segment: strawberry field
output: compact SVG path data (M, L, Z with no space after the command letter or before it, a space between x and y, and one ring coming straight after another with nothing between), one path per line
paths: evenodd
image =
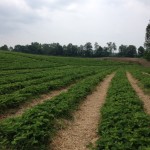
M143 150L150 146L150 127L149 129L150 121L150 117L143 111L143 107L142 103L136 95L128 81L124 71L118 71L118 72L112 81L111 85L109 89L105 104L104 105L102 111L101 109L102 117L102 121L99 127L99 133L101 137L98 143L98 149L113 149L122 150L131 149L135 150L138 149Z
M116 62L107 60L87 58L79 58L59 57L34 55L11 52L4 52L0 51L0 150L42 150L51 149L48 145L61 127L58 122L63 119L67 120L72 118L74 113L83 101L85 101L87 96L93 92L99 83L102 83L105 78L110 74L115 73L115 76L112 80L109 87L104 105L100 110L100 114L101 118L97 127L99 140L97 140L96 145L93 149L104 150L147 150L150 146L150 116L144 109L142 99L139 98L127 79L126 72L130 72L133 77L138 81L138 85L148 96L150 92L150 69L130 63ZM27 103L32 103L35 99L39 98L44 94L49 94L57 90L61 90L68 87L68 90L31 108L28 108L23 114L10 117L2 118L9 112L10 116L22 107Z

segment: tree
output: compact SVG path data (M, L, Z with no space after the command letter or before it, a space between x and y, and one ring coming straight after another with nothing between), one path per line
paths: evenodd
M144 55L144 58L148 60L149 62L150 60L150 51L146 51Z
M30 53L35 54L42 54L42 47L40 43L36 42L32 42L31 45L28 46L28 51L29 49Z
M108 47L104 47L103 50L103 57L107 57L111 55L110 54Z
M137 53L136 51L136 47L133 45L129 45L127 48L127 55L125 56L130 57L135 57Z
M77 45L73 45L72 48L72 56L77 56L78 54L78 46Z
M97 50L99 47L98 43L96 41L94 45L94 50Z
M97 57L103 57L104 55L104 51L102 47L100 45L94 52L94 56Z
M117 48L115 43L113 42L108 42L107 44L108 50L110 54L111 56Z
M0 47L1 51L2 50L8 51L9 50L7 45L2 45L4 46Z
M62 46L58 43L50 43L52 44L48 44L49 49L48 47L49 55L61 56L64 55L64 50ZM45 49L44 50L45 52Z
M88 42L84 45L85 53L86 58L87 57L91 57L93 53L92 50L92 44L89 42Z
M150 61L150 21L146 29L146 31L145 41L144 45L146 49L145 56L144 57L148 60Z
M84 46L82 45L80 45L78 49L78 55L81 56L85 56L84 50Z
M22 45L15 45L14 49L12 51L20 52L27 53L32 53L29 49L29 45L24 46Z
M50 44L42 44L41 48L42 46L42 54L51 55L50 46Z
M21 52L22 52L22 47L24 46L20 45L15 45L14 50L12 51Z
M13 51L13 47L9 47L9 51Z
M119 51L118 55L122 57L125 57L127 54L127 46L126 45L122 45L120 46L119 47Z
M77 46L72 44L73 43L69 43L67 46L66 53L67 56L77 56L78 54L78 47Z
M55 54L60 56L63 55L63 48L59 43L56 43L55 47L56 45L55 49L56 53Z
M148 25L146 28L145 42L144 45L146 49L146 50L150 51L150 21Z
M145 51L144 47L140 46L138 49L138 55L139 57L143 57Z

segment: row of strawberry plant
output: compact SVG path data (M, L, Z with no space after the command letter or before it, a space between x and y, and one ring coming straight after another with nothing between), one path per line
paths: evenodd
M74 110L81 100L83 100L95 87L106 75L112 72L112 68L111 70L104 71L100 73L86 78L80 81L69 89L68 92L60 94L61 95L57 96L51 100L46 101L42 104L36 106L32 109L28 110L20 117L15 118L7 119L0 123L0 148L3 149L12 149L27 150L34 149L38 150L45 149L48 141L52 139L53 135L53 134L56 130L57 119L71 115L71 111Z
M150 74L150 68L145 67L141 69L144 71L142 72L145 72L149 74Z
M74 69L76 68L66 66L66 67L55 68L51 69L51 68L44 70L46 69L39 71L40 70L35 71L37 70L32 70L32 72L19 74L8 75L4 75L4 76L0 78L0 82L1 86L3 84L7 84L12 83L25 81L29 80L36 79L44 77L55 74L59 74L59 72L62 73L60 72L65 72L65 71Z
M103 72L105 70L90 71L91 70L87 71L78 71L65 77L47 82L42 83L38 85L34 85L28 86L25 88L19 90L11 94L3 95L0 98L0 113L6 113L4 112L11 108L17 108L18 106L26 101L31 99L36 96L36 97L43 93L45 93L61 88L66 86L72 83L77 80L85 77L88 76L96 74L101 71Z
M2 62L0 64L0 70L8 70L12 69L10 70L22 69L37 68L42 68L46 67L46 68L50 67L49 68L57 66L61 66L63 65L53 62L49 62L45 60L44 59L40 61L36 59L32 59L28 57L26 57L23 55L19 55L19 53L17 53L5 52L0 51L0 59L2 59ZM10 61L11 59L11 63L7 63L6 61Z
M66 68L60 69L56 68L58 69L51 71L48 70L48 71L44 73L45 72L40 73L38 77L38 75L34 76L28 76L30 77L24 76L24 78L19 78L18 80L20 79L21 81L13 83L9 84L5 84L0 86L0 93L2 97L3 95L4 94L9 94L17 90L19 90L25 88L29 86L42 84L47 82L51 82L49 81L58 79L62 78L63 80L63 77L68 76L75 74L80 74L86 72L84 73L92 72L96 69L94 68L90 68L90 69L86 67L80 67L76 68L72 67L73 68ZM97 68L97 70L101 70L102 71L108 68ZM35 74L34 72L30 75L34 74L33 75ZM17 78L19 76L16 76L16 80ZM8 78L7 83L9 80ZM28 80L25 80L26 79Z
M62 66L64 65L53 63L48 63L38 62L34 62L30 61L28 62L24 61L26 62L22 62L20 61L19 63L19 61L15 63L11 63L11 66L10 63L6 63L4 62L0 64L0 70L17 70L15 69L19 70L20 68L20 70L24 69L28 69L41 68L52 68L58 66Z
M86 73L91 72L95 70L95 68L90 68L90 69L86 67L82 67L74 68L76 67L64 68L63 66L63 69L59 69L53 70L54 71L49 70L46 72L42 72L39 74L35 76L33 76L37 73L33 72L32 72L31 76L25 76L18 79L17 81L19 80L19 82L16 82L14 80L15 83L1 85L0 88L0 94L8 94L16 90L18 90L24 88L28 86L36 85L46 82L51 82L49 81L53 80L65 77L65 76L69 76L78 73L76 74L80 74L86 72ZM98 68L96 69L101 70L103 70L103 67L102 69ZM9 78L8 80L6 76L7 82L9 81ZM16 80L17 78L19 76L16 76ZM13 80L15 78L12 78L12 82ZM11 80L11 77L10 78Z
M38 71L40 70L31 70L31 71L27 73L23 72L23 73L16 74L10 75L12 74L4 75L4 76L0 78L0 85L9 84L15 83L16 85L16 82L24 82L36 79L38 79L48 76L53 76L57 74L57 75L59 74L63 74L65 73L74 71L79 70L88 71L86 70L98 70L103 68L101 67L89 67L91 68L82 66L81 67L69 66L64 66L62 67L50 68L45 69Z
M108 66L112 65L114 66L127 65L131 65L130 63L122 62L116 62L107 60L97 59L83 58L63 57L47 56L35 55L29 54L17 53L14 52L10 53L5 53L6 57L8 57L8 61L9 60L15 61L17 57L18 62L20 62L21 63L21 66L16 66L19 64L15 64L11 66L3 67L3 69L12 68L12 70L14 66L15 68L19 67L21 70L21 67L24 68L26 68L27 65L25 64L28 64L28 62L32 62L29 64L34 64L28 67L31 68L37 68L33 65L39 64L36 66L41 68L43 65L43 67L50 66L70 65L75 66ZM23 62L22 64L21 62L22 60ZM24 63L25 65L22 65Z
M102 119L99 126L99 132L100 138L98 142L97 149L98 150L144 150L148 147L150 146L150 116L149 116L145 113L143 108L143 104L136 94L134 90L132 88L126 76L124 71L122 71L117 73L117 74L112 81L111 86L110 86L106 100L106 102L103 107L101 111Z
M18 56L39 61L45 61L52 63L67 65L85 66L103 66L107 65L105 66L120 65L128 65L129 63L120 62L116 62L112 61L99 59L83 58L67 57L50 56L34 55L30 54L20 53L19 53L14 52L10 54L15 56L19 57Z
M6 76L20 74L27 73L25 74L30 73L34 72L32 71L36 72L49 70L58 68L58 69L62 68L61 69L65 68L63 69L68 68L70 68L74 66L69 66L65 65L67 66L55 66L51 68L49 67L37 68L39 67L35 68L31 68L21 69L16 70L18 69L14 70L9 69L11 70L7 69L9 70L1 70L0 75L1 77Z
M47 67L49 68L44 68L46 67L42 68L37 68L39 67L31 69L30 68L28 69L11 70L1 70L0 75L0 77L6 76L10 76L11 74L11 76L20 75L25 74L23 73L28 74L29 72L29 74L33 72L37 72L36 73L43 71L50 70L54 69L52 70L58 69L62 70L60 69L74 68L71 66L62 66L58 67L60 66L56 66L52 68Z
M49 81L54 80L62 78L66 76L72 75L76 73L82 73L80 69L82 68L75 69L71 68L73 69L65 70L57 70L49 72L48 71L42 74L41 72L40 76L36 76L36 77L34 76L32 80L32 78L28 80L24 80L24 79L28 77L23 78L19 78L23 80L18 82L17 82L9 84L2 84L0 87L0 93L1 95L5 94L9 94L17 90L19 90L25 88L29 86L42 84L47 82L51 82ZM86 72L87 72L87 69L82 69ZM88 72L90 71L89 69ZM17 80L17 75L16 78ZM34 74L33 72L32 74Z
M0 76L0 77L12 75L16 75L14 74L18 75L17 74L29 73L35 71L43 71L49 69L47 68L36 68L34 69L30 69L16 70L4 70L6 71L2 70L1 69Z
M143 73L143 69L139 69L137 68L135 69L131 69L130 71L134 78L135 78L139 81L139 85L140 83L142 87L143 86L144 89L150 91L150 74L147 73L147 75L144 71Z

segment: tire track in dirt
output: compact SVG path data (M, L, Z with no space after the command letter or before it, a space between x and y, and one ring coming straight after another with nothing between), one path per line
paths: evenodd
M93 143L94 144L98 138L97 132L100 115L99 111L103 104L105 100L109 85L111 81L115 74L116 73L113 73L105 78L104 81L99 84L96 89L91 95L87 96L86 100L80 105L79 110L74 113L74 120L72 121L67 121L67 124L66 128L59 131L58 131L57 135L53 138L52 142L50 145L50 149L55 150L85 150L89 149L86 147L91 143Z
M4 114L0 115L0 121L6 118L14 117L19 116L21 116L27 109L31 109L33 107L46 101L47 100L49 100L54 97L57 96L63 92L66 92L73 84L65 88L58 90L53 91L48 94L44 94L39 97L39 98L31 100L32 101L28 101L21 105L19 108L15 109L8 110L8 112Z
M132 87L135 91L139 97L143 102L144 104L144 108L147 113L150 114L150 96L146 95L143 91L138 85L138 79L137 81L134 77L133 79L133 76L128 72L126 73L129 81Z

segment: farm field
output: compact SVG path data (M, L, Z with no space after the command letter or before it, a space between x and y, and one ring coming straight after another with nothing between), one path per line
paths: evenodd
M98 59L86 58L79 58L47 56L35 55L11 52L0 51L0 150L44 150L51 149L56 150L60 149L65 150L73 149L84 150L92 149L99 150L146 150L150 149L150 68L132 63Z

